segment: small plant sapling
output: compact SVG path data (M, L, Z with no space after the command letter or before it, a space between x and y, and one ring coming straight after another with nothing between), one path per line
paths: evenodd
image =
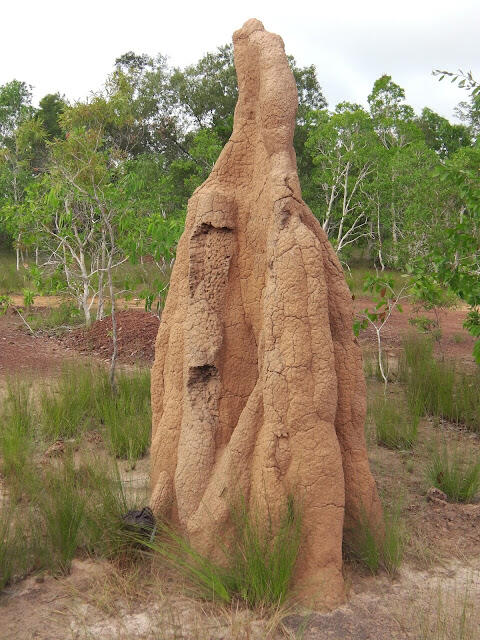
M355 335L358 336L361 330L365 330L368 326L372 326L375 332L377 340L378 364L379 370L386 389L388 383L388 379L384 368L382 346L382 332L389 321L394 310L403 311L401 301L406 300L409 296L408 289L410 285L405 285L397 291L392 277L384 275L380 276L373 276L369 275L364 280L363 291L371 293L375 306L373 310L365 309L358 314L353 326Z

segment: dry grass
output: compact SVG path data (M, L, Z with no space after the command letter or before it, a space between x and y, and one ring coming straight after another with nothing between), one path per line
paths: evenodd
M477 605L480 595L480 573L471 571L461 578L450 580L437 580L435 584L430 585L423 595L422 602L413 606L412 616L418 640L478 640L480 627L480 610Z

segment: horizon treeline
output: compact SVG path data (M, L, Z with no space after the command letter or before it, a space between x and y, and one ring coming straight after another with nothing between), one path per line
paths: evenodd
M34 109L30 87L17 79L0 87L0 233L3 243L17 251L17 268L26 255L34 256L39 273L57 274L57 287L75 288L87 299L116 265L151 255L162 269L171 264L183 226L188 198L207 177L232 131L237 85L231 45L225 45L186 68L172 68L165 57L127 53L118 58L101 91L71 105L59 93L46 95ZM470 276L478 273L478 244L457 246L459 234L478 240L478 232L480 97L476 83L467 88L466 98L455 111L463 123L452 123L426 106L419 115L407 102L404 91L388 74L377 78L367 99L368 107L344 101L329 109L314 66L300 67L288 57L298 87L299 103L294 142L303 196L324 229L344 265L358 256L376 268L416 269L415 264L433 276L449 269L441 260L449 259L456 277L444 280L457 292L463 285L455 284L465 264ZM477 296L466 302L476 305Z

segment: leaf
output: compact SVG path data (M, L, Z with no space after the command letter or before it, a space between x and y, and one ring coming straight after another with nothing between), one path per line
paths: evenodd
M473 355L475 359L476 363L480 365L480 340L478 340L475 344L473 350Z

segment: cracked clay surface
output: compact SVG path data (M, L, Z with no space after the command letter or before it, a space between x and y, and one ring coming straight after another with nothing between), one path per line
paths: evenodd
M259 20L250 20L233 36L239 89L233 133L208 178L191 197L184 231L179 244L169 292L158 334L152 376L153 431L152 438L152 510L173 519L197 550L219 560L219 543L228 532L231 503L239 496L275 523L281 515L290 494L302 508L304 533L293 587L309 604L329 608L343 601L342 537L365 513L380 536L383 527L381 508L367 459L364 432L366 397L360 351L352 333L352 301L339 262L317 220L302 200L293 146L297 93L280 36L265 31Z

